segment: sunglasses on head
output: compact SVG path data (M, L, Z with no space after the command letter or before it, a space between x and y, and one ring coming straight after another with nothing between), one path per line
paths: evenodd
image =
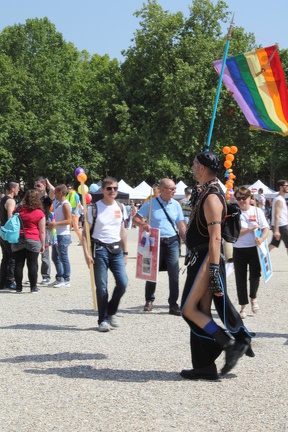
M238 201L242 201L240 200L246 201L248 197L244 196L240 196L242 197L236 197L237 202Z
M118 187L108 186L107 185L106 190L110 191L115 190L113 191L118 191Z

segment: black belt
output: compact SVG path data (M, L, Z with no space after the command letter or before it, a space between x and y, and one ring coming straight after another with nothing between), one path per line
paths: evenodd
M174 235L176 236L168 237L161 237L160 239L160 243L168 244L172 243L176 240L178 240L178 235Z
M194 253L202 250L209 249L209 243L205 243L207 244L201 244L197 246L192 248L187 248L190 250L188 251L194 252Z

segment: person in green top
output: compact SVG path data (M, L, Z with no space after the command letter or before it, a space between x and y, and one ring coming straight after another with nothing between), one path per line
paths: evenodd
M67 187L67 193L68 191L66 198L69 202L71 206L72 211L72 226L79 239L79 244L77 245L82 245L82 234L79 228L79 223L80 211L81 205L80 198L77 192L73 189L72 185L68 184Z

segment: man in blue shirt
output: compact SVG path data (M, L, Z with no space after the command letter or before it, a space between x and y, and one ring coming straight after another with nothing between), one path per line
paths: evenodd
M138 212L133 219L133 224L140 227L141 226L145 231L149 232L151 227L160 229L160 246L159 269L164 269L168 271L169 283L169 296L168 301L170 314L179 316L180 312L179 307L177 302L179 294L179 250L180 242L179 234L182 240L185 235L186 227L182 210L179 202L173 199L176 189L175 182L165 177L159 184L160 196L151 200L152 205L151 218L148 224L147 218L149 218L150 200L143 204ZM146 281L145 290L145 296L146 302L144 307L144 311L152 311L155 298L156 282Z

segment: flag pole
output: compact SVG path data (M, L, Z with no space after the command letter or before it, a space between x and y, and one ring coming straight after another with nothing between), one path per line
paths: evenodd
M84 183L83 181L80 182L81 186L82 202L83 206L84 218L84 227L87 244L88 251L91 251L91 242L89 225L88 221L88 217L87 205L85 197L86 193L85 194ZM98 307L97 303L96 292L95 284L94 271L93 264L90 264L89 269L90 274L91 290L92 295L93 307L95 311L98 311Z
M219 99L224 71L228 54L229 47L232 36L233 27L234 21L234 14L235 16L234 12L233 14L226 38L226 43L223 58L221 71L219 77L215 100L212 115L211 121L206 144L205 149L205 151L209 151L211 142L212 134L213 131L216 114Z

